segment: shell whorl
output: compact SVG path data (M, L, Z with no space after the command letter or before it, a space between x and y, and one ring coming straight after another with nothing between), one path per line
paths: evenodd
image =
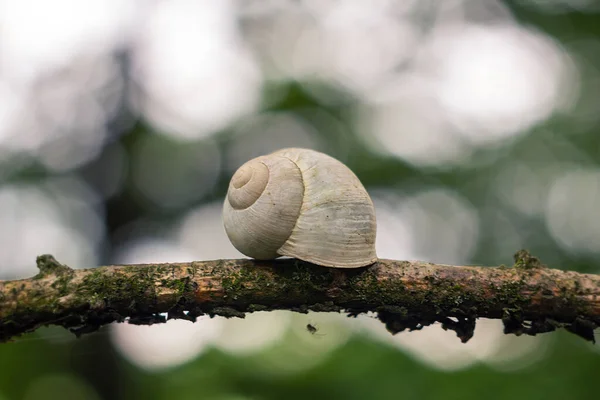
M223 212L225 229L233 245L242 253L258 259L271 259L280 256L277 252L290 236L298 218L304 193L304 187L300 170L294 162L285 157L270 155L251 160L241 166L231 179Z
M263 163L258 161L256 162L248 162L238 169L231 179L230 189L228 192L228 200L233 209L240 210L246 209L256 202L265 190L269 180L269 168Z
M225 229L233 245L243 254L258 259L272 259L281 256L290 256L324 266L347 268L354 268L371 264L377 260L375 248L376 224L374 206L366 190L353 172L339 161L325 154L306 149L288 148L251 160L238 169L231 180L223 212Z

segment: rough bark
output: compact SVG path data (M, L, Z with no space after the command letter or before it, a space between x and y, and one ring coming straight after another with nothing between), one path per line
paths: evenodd
M392 334L408 329L413 331L439 321L445 329L453 329L464 343L472 338L477 317L503 319L505 333L534 335L564 328L590 341L594 341L594 329L600 325L600 276L547 268L524 250L515 254L515 264L510 267L451 266L420 262L381 260L368 267L356 269L324 268L293 259L263 262L251 260L219 260L181 263L107 266L89 269L73 269L59 263L49 254L38 257L39 274L29 279L0 282L0 343L44 325L59 325L69 329L77 335L94 331L105 324L125 321L136 324L153 324L173 318L195 319L199 315L242 317L248 312L284 309L300 312L315 311L342 311L352 316L372 310Z

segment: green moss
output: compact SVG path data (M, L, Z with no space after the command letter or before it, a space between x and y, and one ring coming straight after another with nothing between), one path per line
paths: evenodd
M546 265L542 264L539 258L532 256L527 250L523 249L514 254L514 268L519 269L547 268Z
M73 271L57 276L56 280L52 283L51 287L58 291L58 296L64 296L68 294L69 290L69 286L71 282L73 275Z
M129 308L137 308L139 304L147 303L148 297L151 297L155 291L154 287L156 275L155 269L150 266L142 268L138 267L135 273L127 273L127 267L124 272L109 271L104 267L97 268L89 274L84 277L82 283L75 294L78 296L81 302L86 302L90 299L97 301L103 301L110 304L119 304L123 305L127 303Z
M508 281L506 282L502 282L499 287L495 288L500 292L495 296L503 303L509 303L507 302L520 303L528 300L520 294L523 288L523 281Z
M348 286L352 292L348 294L352 297L365 301L372 302L376 299L376 305L406 304L408 300L408 294L405 287L398 281L383 281L379 279L374 269L367 269L361 273L350 277Z
M73 270L67 266L59 263L52 255L45 254L37 257L36 261L38 268L40 271L33 279L40 279L49 275L65 276L72 276Z
M269 293L273 292L272 283L272 278L269 277L267 272L258 268L246 267L241 267L233 272L229 269L225 269L217 272L221 278L221 283L225 297L235 301L248 297L257 292L265 293Z
M175 291L176 295L182 296L186 294L190 289L189 284L189 278L185 278L177 279L168 279L164 278L160 280L161 286Z

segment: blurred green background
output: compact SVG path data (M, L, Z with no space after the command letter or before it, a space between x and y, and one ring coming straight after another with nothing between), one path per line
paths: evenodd
M459 0L443 1L275 0L239 1L0 0L0 279L19 279L35 274L35 256L48 252L77 269L116 263L163 262L242 257L227 240L219 217L230 175L246 160L288 146L314 148L340 159L356 172L375 200L378 222L377 252L381 258L417 259L450 264L511 265L513 252L525 247L553 268L600 273L600 3L592 0ZM81 339L52 326L0 346L0 399L394 399L590 399L600 394L600 349L564 332L528 337L503 336L500 321L479 320L474 339L465 344L438 326L392 336L370 315L352 319L330 314L296 314L281 312L250 314L245 320L201 319L195 324L178 320L155 326L112 325ZM305 330L308 322L318 327L315 335Z

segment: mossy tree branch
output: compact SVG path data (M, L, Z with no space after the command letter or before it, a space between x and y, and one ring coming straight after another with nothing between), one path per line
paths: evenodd
M477 317L503 319L505 333L536 335L562 327L590 341L594 341L594 329L600 325L600 276L547 268L524 250L515 254L515 264L511 267L481 267L440 265L421 262L381 260L369 267L354 269L324 268L296 260L280 260L265 262L250 260L220 260L183 263L108 266L89 269L73 269L59 263L50 255L38 256L39 274L29 279L0 282L0 343L44 325L61 325L78 335L94 331L108 323L125 321L136 324L151 324L165 321L164 312L168 317L195 320L199 315L242 317L248 312L284 309L300 312L315 311L345 311L350 317L373 310L391 333L418 329L439 321L445 329L453 329L464 343L472 338Z

